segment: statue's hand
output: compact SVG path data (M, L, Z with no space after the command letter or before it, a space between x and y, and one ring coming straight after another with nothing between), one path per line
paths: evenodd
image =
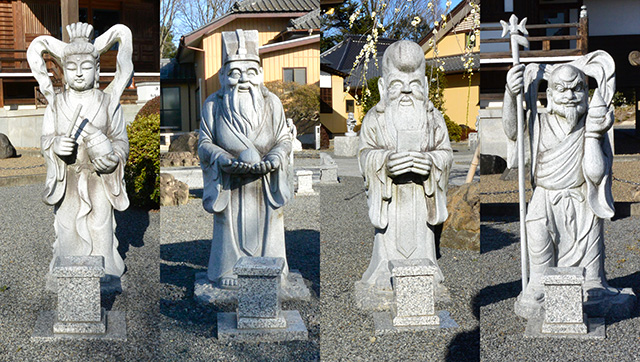
M250 172L252 166L246 163L237 160L233 160L225 156L220 156L219 163L222 170L227 173L236 174L246 174Z
M387 173L392 177L395 177L412 171L412 168L414 164L413 157L410 152L393 152L388 155L386 162Z
M425 176L429 176L432 166L432 160L430 156L426 153L420 152L409 152L413 159L413 166L411 169L411 171L417 174Z
M507 74L507 79L506 90L511 96L515 96L521 92L523 88L524 84L523 77L525 67L524 64L519 64L510 69Z
M72 137L62 136L56 136L53 143L52 147L55 154L59 156L68 156L72 154L76 145L75 141Z
M119 162L118 158L113 152L104 156L97 158L92 161L95 168L97 172L104 174L108 174L113 172L116 168Z
M585 124L585 131L588 133L592 133L603 134L609 130L613 124L614 120L614 113L613 109L609 109L603 105L597 106L591 106L590 105Z

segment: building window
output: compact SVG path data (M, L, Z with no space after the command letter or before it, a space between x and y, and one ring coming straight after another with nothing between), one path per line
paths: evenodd
M306 85L306 68L283 68L283 80L286 82L295 82L302 85Z
M161 129L172 130L177 130L181 129L180 89L179 87L167 87L161 89Z
M354 113L354 100L346 100L346 112L349 113Z
M333 113L332 102L332 89L330 88L320 88L320 113Z

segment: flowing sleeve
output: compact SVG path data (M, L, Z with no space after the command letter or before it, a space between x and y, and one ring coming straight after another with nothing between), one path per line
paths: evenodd
M266 193L269 201L274 208L282 207L285 204L293 197L293 191L290 186L289 181L289 174L290 170L289 166L292 143L290 130L287 124L284 110L280 101L274 94L269 93L267 100L272 112L272 125L276 139L275 143L271 150L266 154L269 156L274 156L278 158L280 165L278 169L263 176Z
M203 206L205 210L211 213L222 212L228 204L230 195L229 184L229 175L220 171L219 164L219 159L221 155L225 154L230 158L234 158L223 149L216 144L214 116L217 97L218 93L214 93L205 100L202 111L202 120L200 126L198 149L201 167L203 171Z
M434 144L431 151L426 151L432 161L432 167L430 175L423 183L427 205L427 222L432 225L442 224L448 217L446 197L450 171L453 159L453 155L446 125L443 116L437 109L433 109L431 118L436 127L433 128L434 136Z
M604 219L608 219L614 216L615 212L614 207L614 202L612 194L612 167L613 157L612 148L609 140L609 136L606 132L603 136L601 148L604 160L604 175L600 183L596 185L586 174L584 177L587 187L587 197L589 205L595 215ZM583 157L583 162L589 162L590 159L586 153L592 151L588 148L585 148L585 157Z
M367 114L363 120L360 133L360 141L358 153L358 159L361 172L363 176L369 211L369 216L372 223L377 229L383 229L387 227L388 223L388 208L392 193L392 179L387 175L386 168L386 160L388 155L391 151L385 148L380 134L379 120L376 108L374 106Z
M100 175L107 197L114 208L119 211L124 211L129 205L129 200L126 191L126 185L124 179L125 166L128 159L129 149L129 145L125 121L121 106L118 103L110 117L110 121L107 130L106 136L111 141L113 150L118 159L118 164L115 170L111 173ZM108 109L110 95L106 94L102 104Z
M43 121L41 141L41 152L45 160L47 173L43 195L43 201L49 205L54 205L60 201L64 195L66 186L66 164L59 156L54 153L52 145L56 136L55 126L56 120L55 101L50 104L46 108Z

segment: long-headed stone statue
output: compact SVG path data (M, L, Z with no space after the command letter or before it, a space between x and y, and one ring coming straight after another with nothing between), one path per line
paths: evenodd
M67 26L70 43L65 43L50 36L40 36L31 43L27 52L28 61L41 90L48 102L43 121L41 145L47 168L47 175L44 194L44 202L54 206L56 239L53 245L53 257L51 268L57 256L78 256L93 255L104 256L106 280L121 277L125 268L123 260L117 250L118 242L115 236L114 209L121 211L126 209L129 204L124 181L124 170L129 150L126 128L119 99L133 74L132 53L132 38L130 30L125 25L115 25L91 43L93 28L90 24L78 23ZM119 44L117 59L117 69L113 80L104 91L99 89L99 55L111 48L115 43ZM64 91L56 94L47 72L43 53L49 53L63 68L65 84Z
M233 272L233 267L242 256L285 258L285 264L282 273L282 287L287 288L289 270L286 261L283 214L282 206L293 197L292 190L288 182L289 158L291 150L291 135L280 100L263 86L263 74L258 53L258 32L254 30L223 32L222 68L219 73L221 89L207 98L203 107L203 119L200 126L199 151L204 181L203 207L214 215L214 230L207 278L220 288L237 288L237 277Z
M591 305L595 314L606 314L607 299L619 298L620 290L610 287L605 279L603 221L615 215L611 186L612 147L607 132L613 125L613 107L611 103L615 88L615 65L613 59L604 51L596 51L567 64L553 65L532 64L515 66L508 72L503 111L503 125L507 137L515 143L516 137L516 96L524 87L528 118L526 126L531 162L531 178L534 189L526 217L527 248L529 263L529 283L516 302L515 310L518 315L528 318L539 316L544 300L543 276L548 267L585 267L584 291L586 306ZM543 79L547 81L547 112L538 113L536 106L539 82ZM594 78L598 86L589 102L588 77ZM510 144L508 164L515 165L515 145Z
M368 308L365 295L374 295L381 291L391 291L391 275L388 264L390 260L429 259L437 266L436 280L439 284L444 278L437 264L434 231L434 226L442 223L447 219L446 196L449 172L452 161L452 151L444 118L428 99L428 81L425 75L425 57L419 45L409 41L397 41L385 51L382 62L383 75L378 84L381 98L380 102L366 114L362 124L358 157L367 195L370 219L376 229L372 259L360 282L356 283L356 295L362 308Z

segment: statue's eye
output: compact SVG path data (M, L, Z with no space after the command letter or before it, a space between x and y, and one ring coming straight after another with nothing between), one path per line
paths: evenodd
M560 92L564 92L566 89L561 85L556 85L555 87L556 91Z
M402 82L398 81L399 80L395 80L390 83L390 88L397 89L402 87Z
M233 69L229 72L229 76L232 78L239 79L241 76L241 72L237 69Z
M252 77L253 77L257 75L257 71L254 69L248 69L246 73L247 73L247 76Z
M420 87L422 87L422 83L420 81L416 80L415 80L410 83L412 87L422 88Z
M73 71L77 69L77 66L76 65L71 63L66 65L66 69L70 71Z
M574 87L574 91L579 92L580 92L584 89L583 88L582 84L578 84Z

